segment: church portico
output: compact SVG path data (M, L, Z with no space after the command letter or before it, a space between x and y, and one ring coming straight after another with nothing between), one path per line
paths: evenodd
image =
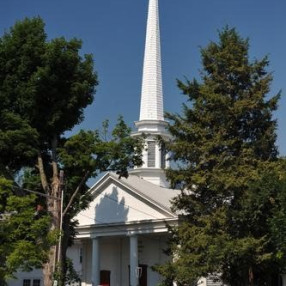
M127 178L119 178L115 173L108 173L91 188L92 201L87 209L80 212L76 218L79 222L76 239L82 247L82 264L76 270L81 273L81 282L82 286L116 285L146 286L156 285L160 280L160 275L152 270L152 266L163 263L169 258L163 253L168 239L168 225L174 225L178 224L178 217L170 210L170 200L179 192L161 186L142 179L143 168L140 169L141 174L133 173ZM146 168L150 175L154 172L154 168ZM156 168L155 172L160 170L163 176L163 170Z
M155 285L158 281L159 275L150 268L157 263L163 263L168 257L163 254L162 249L166 248L167 235L166 234L136 234L121 236L123 235L95 237L87 239L83 239L81 245L83 249L83 255L82 259L83 263L82 268L83 269L81 278L82 284L87 286L92 285L129 285L133 286L142 285Z

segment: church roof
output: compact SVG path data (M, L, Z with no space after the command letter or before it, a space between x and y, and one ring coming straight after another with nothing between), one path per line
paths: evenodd
M145 180L135 175L129 175L129 177L127 178L121 178L119 179L127 185L136 190L137 192L153 201L157 204L162 206L170 210L171 208L171 200L180 193L180 192L181 191L172 189L161 187ZM118 177L115 173L111 173L112 176L116 176Z
M122 185L131 190L142 198L142 199L147 200L156 205L159 206L169 213L172 213L171 208L171 200L181 192L181 191L172 189L161 187L145 180L136 175L130 174L128 178L120 177L116 174L112 172L109 172L91 188L91 191L100 189L100 185L104 185L105 182L111 179L121 185Z

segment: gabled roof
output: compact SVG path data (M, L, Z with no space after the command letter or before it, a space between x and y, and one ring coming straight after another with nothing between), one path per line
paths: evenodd
M114 173L111 172L104 175L98 182L94 184L90 190L93 199L87 209L81 211L76 218L79 224L77 228L78 233L77 237L85 238L93 236L128 235L136 233L167 233L168 229L167 224L178 224L178 216L171 211L171 201L180 191L157 186L135 175L131 175L127 178L120 178Z
M131 175L127 178L119 178L115 173L107 173L89 190L93 198L91 202L87 208L78 213L76 219L79 224L77 228L78 232L78 237L89 237L93 234L98 236L107 235L129 234L134 232L139 233L147 233L168 232L167 224L177 224L178 220L178 215L171 211L171 200L180 192L177 190L173 190L157 186L135 175Z
M177 216L171 210L171 200L181 192L181 191L172 189L161 187L151 183L137 176L132 174L127 178L120 177L111 171L104 176L96 183L92 186L90 191L94 196L101 191L103 187L110 183L110 180L128 189L138 196L142 198L143 202L145 200L167 212L173 216Z

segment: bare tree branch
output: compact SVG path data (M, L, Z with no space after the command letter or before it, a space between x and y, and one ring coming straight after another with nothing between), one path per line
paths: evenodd
M63 212L62 216L64 216L68 210L71 205L73 201L80 189L83 185L88 177L90 172L88 170L82 179L80 183L77 187L75 191L70 199L69 203L68 204Z

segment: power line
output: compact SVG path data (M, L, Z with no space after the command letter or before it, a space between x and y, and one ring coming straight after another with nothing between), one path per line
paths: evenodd
M52 196L36 191L31 190L24 188L14 185L13 187L14 187L27 192L30 193L36 194L40 196L46 197L51 199L60 201L62 199L57 197Z

